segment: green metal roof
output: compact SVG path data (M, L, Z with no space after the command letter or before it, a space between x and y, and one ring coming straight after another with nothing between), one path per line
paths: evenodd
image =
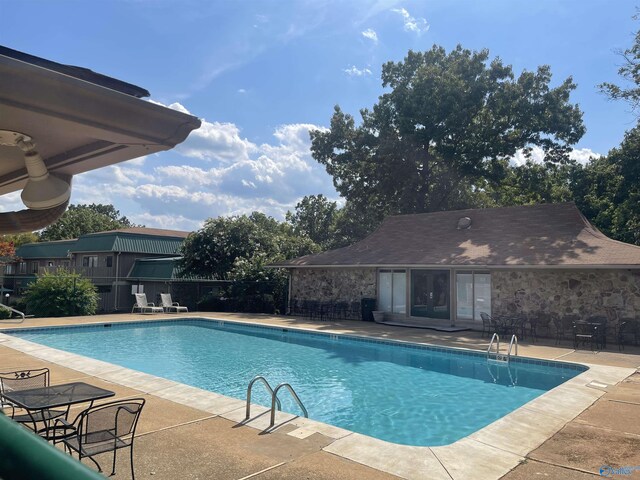
M156 235L152 235L118 232L105 232L107 233L93 234L81 236L71 250L73 252L126 252L146 254L175 255L178 251L185 238Z
M128 276L129 279L166 280L172 280L177 278L177 261L180 258L172 258L150 259L136 259Z
M190 281L204 281L211 282L215 280L199 277L180 277L179 274L178 262L182 257L173 257L169 258L152 258L136 259L126 279L133 281L144 280L189 282Z
M25 244L17 248L16 252L16 256L23 259L50 258L67 258L70 250L72 250L76 240L70 240L34 243Z

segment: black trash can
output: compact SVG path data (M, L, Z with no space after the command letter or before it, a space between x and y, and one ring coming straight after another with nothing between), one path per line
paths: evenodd
M376 298L361 298L361 312L363 321L368 321L372 322L374 321L372 312L376 309Z

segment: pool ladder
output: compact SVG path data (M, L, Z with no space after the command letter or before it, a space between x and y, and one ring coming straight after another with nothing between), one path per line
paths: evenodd
M492 360L506 362L510 362L512 351L515 344L515 355L518 356L518 340L516 335L512 335L509 345L508 350L506 355L500 353L500 338L498 334L494 333L491 339L489 346L487 350L487 360ZM495 342L496 347L495 352L496 353L492 353L492 348ZM492 358L492 354L494 357Z
M282 388L286 388L294 399L303 412L305 418L308 418L308 411L293 388L289 383L278 384L274 390L264 376L255 376L249 383L247 390L246 412L245 421L250 418L251 398L252 389L255 383L259 381L262 383L271 395L270 424L268 428L272 428L275 423L276 407L278 411L282 409L281 403L278 397L278 393Z

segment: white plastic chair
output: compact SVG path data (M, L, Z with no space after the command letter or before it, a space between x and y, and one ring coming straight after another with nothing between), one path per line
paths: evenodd
M163 307L157 306L153 303L147 301L146 294L144 293L135 293L136 302L131 310L133 314L137 309L143 314L163 313L164 311Z
M184 306L180 306L178 302L173 302L170 293L161 293L162 309L163 307L164 311L169 313L173 311L173 312L177 313L182 312L188 312L188 308Z

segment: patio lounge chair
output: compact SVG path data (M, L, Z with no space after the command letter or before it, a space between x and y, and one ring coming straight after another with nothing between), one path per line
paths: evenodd
M75 420L71 423L61 419L56 420L55 427L65 427L60 431L65 431L64 438L54 439L54 444L62 443L69 453L76 452L80 461L84 458L89 458L102 473L101 467L93 456L113 451L112 477L115 473L117 449L130 448L130 463L132 480L135 479L133 460L133 444L137 423L145 401L142 397L112 402L91 407L79 413Z
M163 307L158 306L156 307L154 303L148 302L145 293L135 293L136 302L132 308L132 314L137 310L141 313L145 314L146 313L163 313L164 311Z
M49 409L42 411L34 411L29 414L25 411L18 413L20 408L4 399L1 395L8 391L22 390L41 387L46 387L50 386L50 372L48 368L41 368L0 373L0 408L9 410L8 416L15 421L32 427L34 431L37 430L37 423L42 422L46 424L52 420L62 416L66 416L68 412L68 408L59 410Z
M161 297L162 307L164 311L169 313L173 312L177 313L182 312L188 312L188 308L186 306L182 306L177 302L173 302L170 293L160 293Z

